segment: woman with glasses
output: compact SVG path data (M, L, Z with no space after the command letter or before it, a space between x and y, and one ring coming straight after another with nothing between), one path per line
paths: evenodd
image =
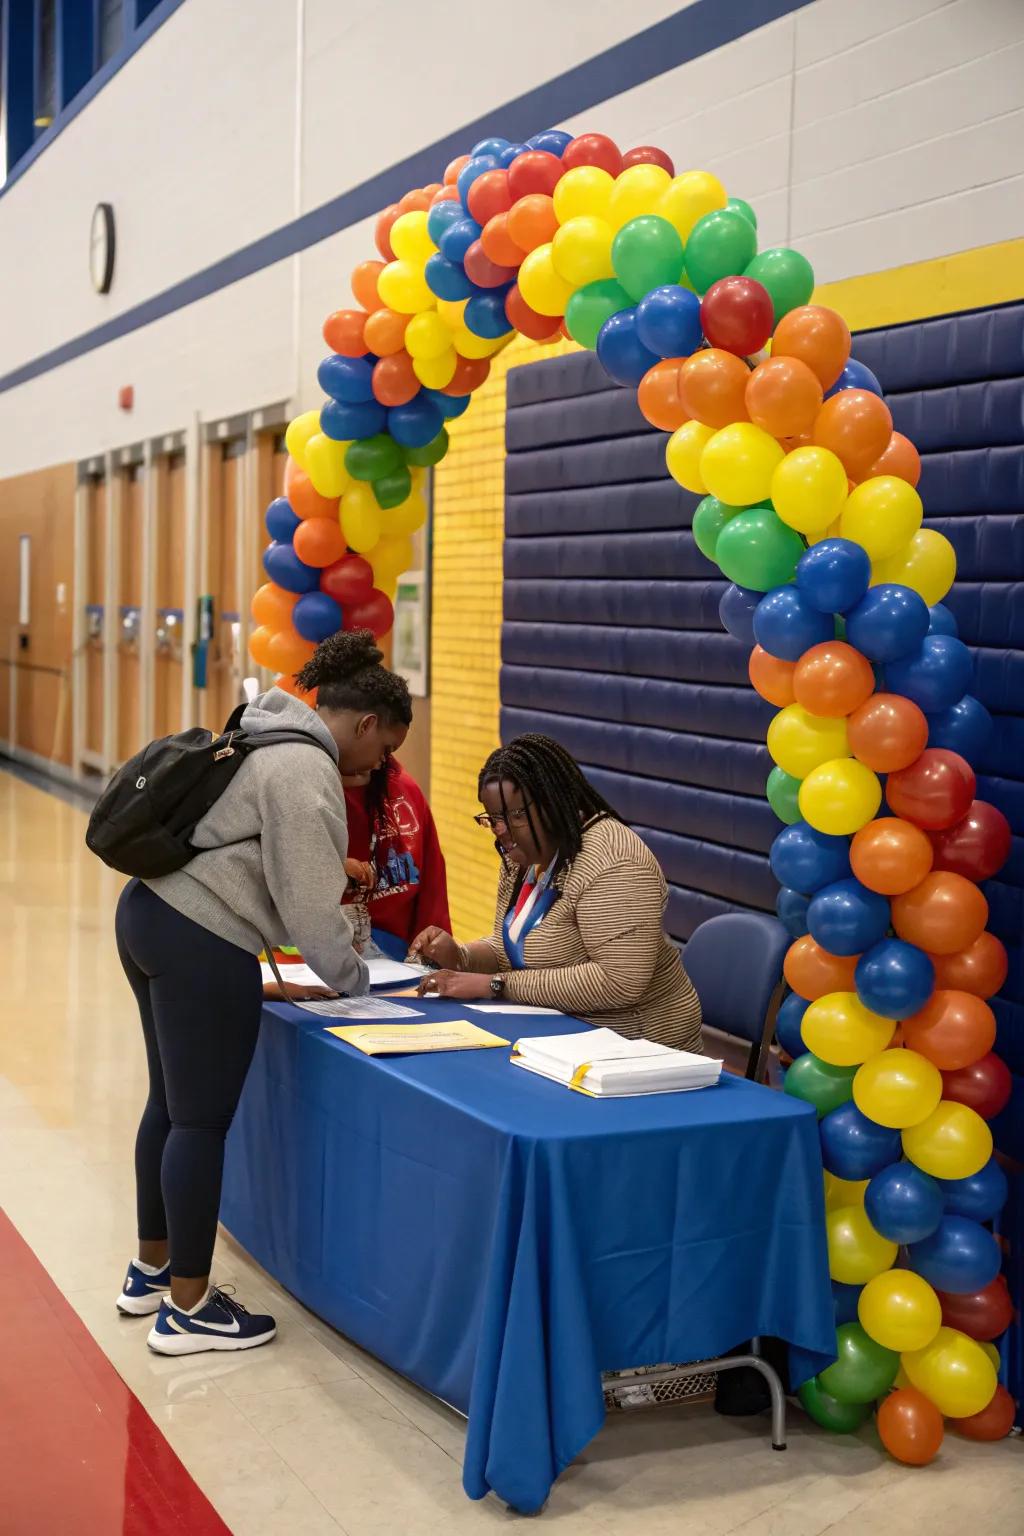
M419 989L462 1000L491 999L555 1008L633 1038L643 1037L688 1050L701 1049L701 1013L698 997L662 924L668 888L654 855L587 780L570 754L551 738L532 734L520 736L490 756L479 776L479 796L484 809L475 819L493 834L503 861L494 931L491 937L461 946L442 927L428 927L413 941L413 952L443 969L424 980Z

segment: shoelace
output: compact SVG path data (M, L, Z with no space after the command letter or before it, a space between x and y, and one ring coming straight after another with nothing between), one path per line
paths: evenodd
M213 1287L209 1300L213 1302L221 1302L231 1314L238 1317L249 1316L248 1309L235 1298L234 1287L229 1286L225 1287Z

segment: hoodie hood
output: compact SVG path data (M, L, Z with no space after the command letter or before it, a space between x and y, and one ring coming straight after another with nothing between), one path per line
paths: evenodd
M336 763L339 756L335 741L315 710L282 689L274 687L258 697L246 707L241 719L242 730L253 735L284 731L298 731L313 737L327 747Z

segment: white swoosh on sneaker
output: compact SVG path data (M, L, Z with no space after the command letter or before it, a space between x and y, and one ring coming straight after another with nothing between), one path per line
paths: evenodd
M237 1334L241 1331L239 1323L236 1318L229 1324L219 1324L207 1322L196 1318L188 1320L193 1324L202 1328L227 1334ZM189 1329L181 1325L173 1315L167 1318L168 1327L181 1334L187 1334Z

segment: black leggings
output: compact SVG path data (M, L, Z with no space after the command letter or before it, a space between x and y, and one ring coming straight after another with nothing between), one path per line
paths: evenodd
M142 1241L169 1240L171 1274L183 1278L200 1278L210 1273L219 1210L225 1137L235 1112L257 1042L262 1005L261 971L256 957L210 932L174 910L144 886L133 880L121 895L116 917L117 951L139 1006L149 1069L149 1095L136 1140L138 1235Z

